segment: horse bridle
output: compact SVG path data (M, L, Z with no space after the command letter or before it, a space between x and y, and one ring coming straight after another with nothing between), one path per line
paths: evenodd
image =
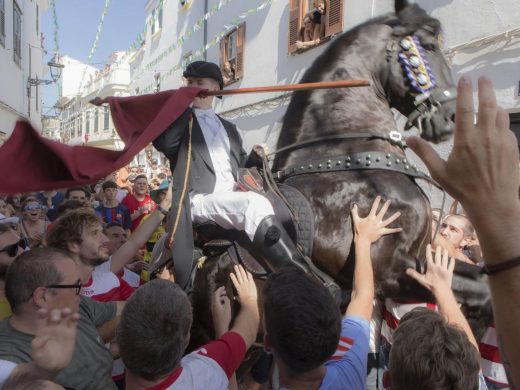
M390 63L392 58L396 56L403 67L411 87L409 94L413 99L413 103L415 107L407 116L406 130L415 125L421 133L423 132L422 125L423 121L431 119L443 105L456 99L456 91L455 87L440 89L424 54L424 50L419 40L416 35L409 35L402 38L391 39L387 46L387 62ZM388 73L390 73L391 66L388 66Z

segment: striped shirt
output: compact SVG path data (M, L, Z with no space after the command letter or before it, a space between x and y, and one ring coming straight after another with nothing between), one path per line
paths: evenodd
M479 344L479 348L481 356L481 369L486 380L494 384L499 385L508 386L508 382L505 370L500 357L495 326L492 324L486 331Z
M387 343L392 344L393 340L393 333L399 324L400 319L408 312L416 308L427 308L431 310L437 310L436 304L411 300L394 299L386 298L385 303L384 314L381 331L381 335Z

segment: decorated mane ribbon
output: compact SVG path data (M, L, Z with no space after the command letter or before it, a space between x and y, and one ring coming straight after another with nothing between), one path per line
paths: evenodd
M404 67L407 76L413 88L420 93L425 93L433 89L436 85L436 80L429 66L424 54L424 50L418 38L414 35L404 37L399 43L400 50L398 55L401 63Z

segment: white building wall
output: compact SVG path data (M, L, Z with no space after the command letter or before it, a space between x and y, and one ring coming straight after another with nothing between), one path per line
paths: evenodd
M42 79L42 64L41 31L37 31L37 20L46 5L41 0L21 0L9 1L5 0L5 45L0 45L0 131L7 136L11 134L16 120L20 117L30 120L36 128L41 129L41 87L31 87L31 97L28 97L27 84L29 77ZM13 58L13 11L14 3L16 3L21 12L21 65L16 64ZM37 6L40 8L37 16Z
M89 84L89 82L93 80L98 69L68 56L62 56L60 59L60 63L64 65L61 80L61 90L60 103L64 104L69 100L79 95L83 92L82 88Z
M63 61L67 70L63 77L62 95L60 100L64 106L60 118L60 135L63 142L73 145L86 145L111 149L121 150L124 146L115 130L110 112L104 107L96 107L88 102L96 97L119 96L129 96L130 70L128 61L129 57L125 52L116 52L111 55L109 63L104 69L100 70L66 56ZM81 81L85 71L85 76L82 84Z

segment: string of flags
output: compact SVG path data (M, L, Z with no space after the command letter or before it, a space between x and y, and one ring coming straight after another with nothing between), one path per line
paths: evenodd
M204 46L195 51L189 56L185 58L178 64L173 67L167 72L161 75L155 82L150 84L143 89L142 93L151 93L158 83L172 76L177 71L184 68L186 64L194 60L203 56L206 51L220 43L221 40L232 30L236 28L249 16L264 9L278 0L267 0L258 7L249 9L238 16L232 19L230 23L225 25L223 30ZM146 65L145 70L151 68ZM223 0L226 1L233 1L231 0Z
M59 28L56 7L55 0L51 0L51 4L52 13L54 28L53 36L54 44L54 57L55 61L58 61L59 51L59 45L58 34ZM56 85L58 89L58 96L61 96L62 88L62 79L60 78L56 84Z
M53 20L54 28L54 32L53 36L54 40L54 52L56 56L59 52L59 48L58 33L59 27L58 23L56 7L55 0L51 0L51 4Z

